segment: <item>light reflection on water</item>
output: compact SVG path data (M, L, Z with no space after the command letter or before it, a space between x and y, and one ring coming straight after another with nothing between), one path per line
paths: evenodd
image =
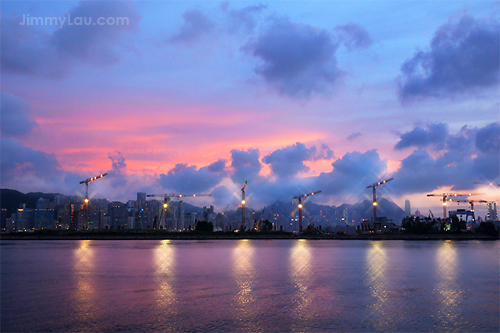
M438 281L437 290L439 297L440 307L437 314L441 324L441 329L446 328L451 329L461 317L459 306L461 295L463 294L458 283L457 268L457 256L456 249L450 241L444 241L438 250L436 259L437 263L437 271Z
M238 321L243 325L245 330L252 331L259 331L258 322L252 319L256 314L254 302L256 301L254 293L253 295L255 282L255 268L252 263L254 259L254 248L249 240L239 240L233 251L233 261L232 265L233 269L233 276L238 288L237 292L234 298L235 304L237 311Z
M292 282L296 288L293 312L293 317L297 319L297 323L301 323L300 328L293 324L292 328L295 332L296 329L303 330L303 326L306 326L308 321L314 318L314 312L310 308L313 298L309 289L312 283L311 261L312 259L308 240L296 240L292 248L290 254L290 277Z
M75 315L81 322L92 322L95 316L95 311L93 311L97 297L95 288L94 277L94 262L95 258L91 240L80 240L77 247L74 251L74 273L73 275L76 281L76 287L73 292Z
M369 289L372 301L369 307L369 320L373 322L373 326L378 330L386 330L393 325L392 310L388 303L389 283L387 273L388 260L386 249L383 242L376 241L370 242L370 246L367 252L366 260L367 264L367 272Z
M173 305L176 301L176 296L173 288L175 268L175 252L174 247L170 244L170 240L162 240L157 248L154 250L155 264L156 271L154 273L154 277L158 285L159 286L155 289L156 295L156 301L161 313L170 314L176 311Z

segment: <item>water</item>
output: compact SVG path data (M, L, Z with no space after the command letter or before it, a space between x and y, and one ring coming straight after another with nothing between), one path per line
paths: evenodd
M199 241L83 241L1 241L1 332L51 332L181 331L248 332L341 331L345 332L368 331L405 332L432 331L499 332L499 242L451 241L235 240Z

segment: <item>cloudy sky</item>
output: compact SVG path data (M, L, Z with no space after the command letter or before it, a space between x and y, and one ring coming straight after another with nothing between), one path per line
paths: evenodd
M73 195L85 192L79 181L106 171L110 175L90 185L92 196L124 201L135 198L136 192L159 193L214 193L209 199L219 210L234 203L244 182L248 180L247 205L258 208L276 199L289 200L293 195L321 189L317 202L330 204L355 203L372 195L366 186L386 177L395 177L378 192L404 207L404 198L411 198L413 208L440 210L440 201L425 194L458 191L485 193L476 199L499 200L500 190L473 184L479 182L500 181L499 66L499 36L500 4L496 1L278 1L268 2L168 1L2 1L1 70L1 187L24 191L56 192Z

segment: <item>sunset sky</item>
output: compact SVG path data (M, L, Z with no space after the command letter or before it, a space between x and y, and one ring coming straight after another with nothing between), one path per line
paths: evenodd
M427 198L426 194L453 191L485 193L475 199L500 200L500 188L474 185L474 182L500 182L499 45L500 6L498 1L280 1L269 2L165 1L2 1L1 79L1 187L28 192L38 191L80 195L85 191L79 181L107 171L110 175L92 184L90 190L94 197L125 201L136 198L136 192L159 193L214 193L212 198L189 202L198 205L213 203L220 212L227 204L235 205L244 181L248 180L247 205L257 209L278 199L285 201L298 194L323 189L315 202L336 205L359 202L372 194L366 186L386 177L395 177L378 192L404 208L404 198L411 198L413 211L418 207L425 215L430 208L436 216L442 216L439 198ZM79 17L89 19L127 17L128 25L68 25L68 21ZM31 24L26 18L66 18L65 25Z

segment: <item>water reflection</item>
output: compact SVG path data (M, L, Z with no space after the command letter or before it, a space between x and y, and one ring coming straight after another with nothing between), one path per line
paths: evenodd
M459 298L461 293L457 279L457 255L456 250L451 241L445 241L439 249L437 253L437 269L439 281L437 287L437 291L440 297L440 304L441 306L438 315L441 325L449 329L456 324L459 317L458 307L460 302Z
M387 303L388 299L388 290L389 286L387 274L387 254L383 242L374 241L370 243L370 247L367 253L367 267L368 283L370 294L374 302L370 306L369 317L367 318L374 326L378 330L386 330L393 325L393 321L390 307Z
M238 287L238 291L235 297L235 304L239 313L238 316L246 331L253 331L258 330L254 306L257 304L254 304L256 300L253 291L255 284L256 270L252 263L254 255L254 248L249 240L240 240L234 249L233 256L233 274Z
M94 273L94 251L91 240L80 240L77 247L74 252L74 276L76 284L76 287L73 293L75 312L76 317L83 322L91 322L95 315L95 302L98 297L96 293L95 286L93 279ZM92 329L89 326L88 329Z
M295 305L294 318L299 319L294 322L300 323L300 327L292 327L292 330L303 329L303 326L307 326L309 321L313 319L315 315L314 311L310 307L313 300L309 288L312 283L312 278L311 263L312 257L308 240L297 240L291 250L290 261L290 275L292 282L296 287L296 294L297 298L294 302Z
M167 314L175 313L173 305L176 301L176 296L173 287L173 278L175 271L174 261L175 257L174 247L170 244L170 240L162 240L157 248L156 246L154 254L156 269L154 273L155 280L157 281L158 285L156 289L156 299L160 312Z

